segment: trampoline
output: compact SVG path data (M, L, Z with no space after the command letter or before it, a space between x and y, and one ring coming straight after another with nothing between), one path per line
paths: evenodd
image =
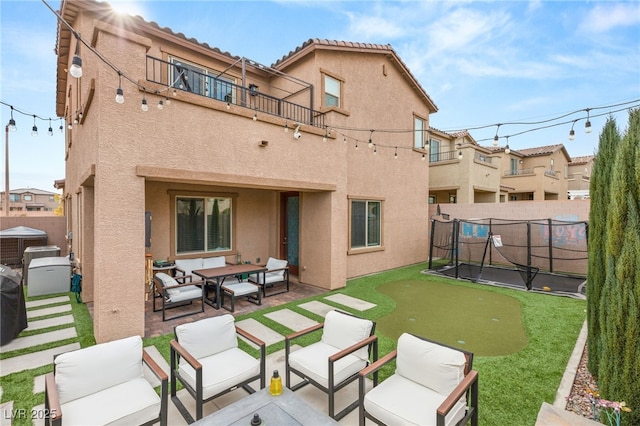
M441 221L432 218L429 260L429 269L436 273L455 278L469 280L476 282L562 294L583 296L586 292L587 246L588 222L564 221L550 219L518 221L492 218L480 219ZM433 259L448 259L448 265L433 268Z

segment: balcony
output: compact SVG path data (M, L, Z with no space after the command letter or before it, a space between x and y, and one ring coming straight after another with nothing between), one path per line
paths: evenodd
M435 163L454 160L458 160L458 152L460 151L448 151L444 152L433 152L429 154L429 162L431 163Z
M487 155L477 151L475 153L474 159L475 157L475 161L488 164L492 164L492 157L488 156Z
M227 79L208 73L199 72L191 67L175 62L169 62L147 55L146 68L146 80L158 84L223 102L229 105L239 106L260 113L281 117L295 123L299 123L321 128L325 128L325 118L324 113L259 91L257 86L251 83L247 87L233 83Z
M531 168L527 168L525 169L516 169L506 170L504 173L505 176L514 176L533 175L535 171Z

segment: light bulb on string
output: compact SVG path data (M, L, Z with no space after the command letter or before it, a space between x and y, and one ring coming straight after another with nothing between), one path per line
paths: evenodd
M36 136L38 136L38 129L36 125L36 116L35 114L33 115L34 121L32 129L31 135L35 137Z
M508 141L509 137L507 135L506 140L506 144L504 152L508 155L511 152Z
M397 159L398 157L398 147L395 147L395 150L394 159Z
M17 131L17 128L16 123L13 117L13 106L11 106L11 115L8 126L9 131L13 132Z
M119 81L119 86L116 91L115 101L119 104L123 104L125 100L124 98L122 86L121 88L121 73L122 72L118 71Z
M74 32L76 39L76 46L75 53L73 57L71 66L69 72L73 78L81 78L83 73L82 66L82 60L80 56L80 44L81 42L79 34Z
M372 135L374 131L375 130L371 130L370 137L368 143L368 147L371 148L373 147L372 136Z
M53 136L53 130L51 122L51 118L49 118L49 123L48 134L51 136Z
M591 133L592 129L590 120L589 119L589 115L590 109L588 108L586 109L587 115L587 120L585 124L585 132L587 133Z
M143 93L143 97L141 103L141 110L145 112L149 111L148 110L148 106L146 98L145 93Z

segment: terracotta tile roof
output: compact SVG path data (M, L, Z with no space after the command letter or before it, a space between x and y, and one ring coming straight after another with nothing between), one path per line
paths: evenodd
M555 144L557 145L552 145L530 148L523 149L517 150L522 154L526 156L536 156L547 155L555 152L565 147L561 144Z
M590 155L588 156L584 156L572 157L570 163L570 165L575 165L586 164L593 160L595 156L594 155Z
M337 50L363 51L390 54L398 63L403 70L409 81L416 87L431 106L436 113L438 109L436 105L406 65L398 55L390 44L385 45L372 43L352 42L312 38L297 47L281 58L272 65L273 68L280 69L286 68L289 62L295 61L299 55L302 56L316 48L321 48Z

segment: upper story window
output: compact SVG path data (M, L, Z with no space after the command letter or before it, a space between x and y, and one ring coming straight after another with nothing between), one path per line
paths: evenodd
M335 78L325 74L324 77L324 107L342 107L341 102L341 88L342 82Z
M10 193L9 197L9 201L12 202L19 202L20 200L20 195L18 194L12 194Z
M176 254L207 252L219 252L231 250L232 232L233 228L232 217L232 198L214 197L186 197L178 196L175 203L176 243Z
M430 162L436 162L440 161L440 141L436 139L431 139L430 142L429 146L430 158Z
M423 149L425 145L426 135L427 135L426 130L426 121L420 117L414 116L414 148Z
M24 194L26 195L23 195L23 200L26 201L32 201L33 199L32 195L28 194Z
M550 159L550 170L552 170L553 172L554 168L554 159L552 159L554 158Z
M355 199L351 200L350 241L350 248L353 249L375 247L380 247L382 244L381 236L382 214L382 202L374 200L359 200Z
M219 75L220 73L185 61L178 58L171 58L171 62L173 66L171 70L171 81L175 82L174 86L183 90L227 102L234 102L234 90L235 80Z
M510 161L510 169L512 173L513 174L517 174L518 166L518 160L514 158L511 158Z

